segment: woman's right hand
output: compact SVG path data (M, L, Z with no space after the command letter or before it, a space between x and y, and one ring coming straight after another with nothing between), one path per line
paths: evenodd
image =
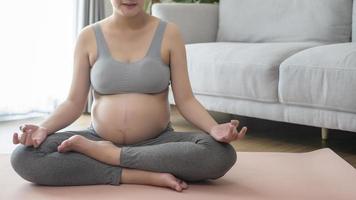
M25 125L21 125L19 129L20 129L22 133L19 137L18 133L15 132L13 135L13 144L18 144L20 143L26 146L33 146L36 148L45 140L48 134L48 132L46 128L32 124L23 124Z

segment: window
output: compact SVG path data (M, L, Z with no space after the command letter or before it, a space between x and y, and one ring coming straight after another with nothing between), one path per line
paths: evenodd
M5 120L47 114L53 111L55 107L65 99L69 90L72 74L72 61L74 45L75 29L74 11L75 1L51 0L38 0L34 1L22 0L8 1L1 2L0 13L0 18L2 19L0 35L0 53L1 57L0 64L0 121Z

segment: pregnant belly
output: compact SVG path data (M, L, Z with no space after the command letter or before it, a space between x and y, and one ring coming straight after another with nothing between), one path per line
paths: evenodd
M132 144L158 136L166 127L170 119L168 100L166 94L156 94L156 95L132 93L126 94L108 95L97 97L93 103L91 116L93 125L95 130L100 136L106 140L111 141L117 144Z

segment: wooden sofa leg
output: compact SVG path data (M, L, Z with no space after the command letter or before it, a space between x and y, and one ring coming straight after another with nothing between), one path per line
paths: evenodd
M327 140L328 139L328 135L329 131L327 128L321 128L321 134L322 140Z

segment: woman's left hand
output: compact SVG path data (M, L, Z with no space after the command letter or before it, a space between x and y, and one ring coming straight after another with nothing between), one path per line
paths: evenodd
M247 127L243 127L240 131L240 132L237 131L237 127L239 123L239 121L237 120L231 120L231 122L220 124L219 124L215 126L211 129L210 134L214 139L220 142L224 142L229 143L232 141L240 139L242 139L245 135L247 131Z

